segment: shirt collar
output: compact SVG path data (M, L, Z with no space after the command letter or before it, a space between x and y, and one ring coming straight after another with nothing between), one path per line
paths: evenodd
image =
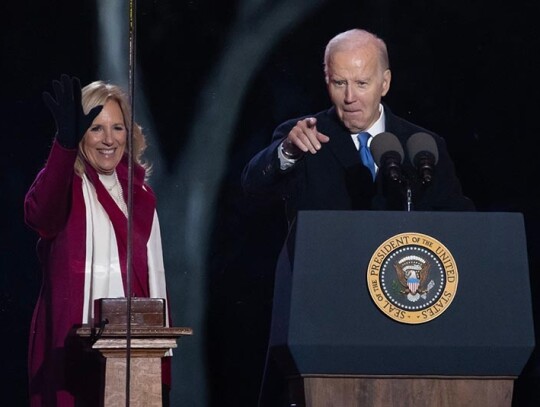
M372 126L364 131L370 133L371 137L368 141L368 146L374 137L379 134L385 131L385 113L383 105L379 103L379 108L380 116ZM359 143L357 139L357 134L350 134L356 147L359 148Z
M370 133L371 137L373 137L385 131L385 113L382 104L379 104L379 109L380 115L376 122L369 128L364 131L366 131Z

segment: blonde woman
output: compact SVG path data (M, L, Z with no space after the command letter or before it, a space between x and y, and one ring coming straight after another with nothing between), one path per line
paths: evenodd
M29 347L29 386L31 406L99 406L102 366L99 358L79 350L73 332L80 325L93 323L93 304L95 299L125 297L126 290L128 156L127 152L128 132L133 129L133 230L131 294L135 297L167 298L160 232L155 195L146 182L148 168L141 159L146 146L141 127L131 123L131 109L127 96L118 86L98 81L89 84L82 89L78 78L62 75L59 81L53 81L54 96L44 91L44 101L55 119L57 130L47 161L28 191L24 202L25 222L40 235L37 248L43 275L42 285L32 318ZM166 358L164 365L165 395L170 383L170 358Z

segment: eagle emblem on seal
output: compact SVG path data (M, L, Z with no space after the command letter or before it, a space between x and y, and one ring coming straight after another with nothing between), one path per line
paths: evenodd
M414 302L421 298L425 298L428 291L434 286L434 282L429 280L430 263L423 258L414 255L404 257L397 262L393 264L396 271L398 281L401 287L400 293L406 296L409 301Z

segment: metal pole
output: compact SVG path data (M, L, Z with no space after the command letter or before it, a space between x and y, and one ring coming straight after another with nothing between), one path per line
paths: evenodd
M135 77L136 55L136 0L129 0L129 79L128 90L131 108L131 114L130 127L128 137L128 192L127 197L128 227L127 234L128 238L127 245L127 283L126 281L127 290L126 294L127 310L126 341L126 407L130 406L130 384L131 350L131 299L132 295L131 288L132 259L133 203L133 138L135 123L134 113L135 109Z

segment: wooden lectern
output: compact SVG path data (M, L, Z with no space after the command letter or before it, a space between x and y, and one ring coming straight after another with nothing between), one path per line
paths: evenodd
M511 407L514 380L520 375L535 346L526 242L522 215L517 213L396 212L361 211L307 211L299 213L295 233L291 234L277 265L268 366L274 366L289 381L290 405L311 407L336 406L359 407L416 406L459 407ZM435 288L424 297L427 302L440 284L458 275L460 280L446 299L446 287L440 299L424 309L421 300L404 302L407 312L381 295L381 310L371 294L373 289L382 294L408 291L397 283L395 261L418 261L428 257ZM444 243L444 248L426 245L401 245L393 240L397 235L403 244L403 237L420 236ZM377 274L388 263L384 282L370 285L369 273ZM427 321L399 322L411 315L419 319L435 316ZM407 249L419 254L408 255Z
M513 378L435 377L405 376L401 377L383 376L379 377L373 376L361 377L357 376L343 377L336 375L307 375L300 377L293 377L289 378L291 406L302 407L306 406L313 407L341 406L356 407L407 407L412 406L429 407L433 406L442 407L511 407L513 390Z
M162 407L162 392L161 359L171 350L177 347L177 339L182 336L192 335L192 329L184 327L165 327L165 303L164 299L142 298L132 298L131 307L131 325L129 341L130 369L129 405L133 407ZM96 321L102 321L101 326L83 326L77 330L77 334L106 359L104 384L103 407L114 407L126 405L126 382L128 345L127 330L127 300L122 298L96 300L94 315Z

